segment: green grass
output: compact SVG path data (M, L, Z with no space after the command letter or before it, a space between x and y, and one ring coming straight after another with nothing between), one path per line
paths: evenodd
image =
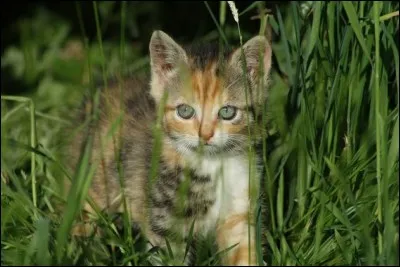
M399 211L398 151L399 147L399 19L397 2L294 2L272 14L261 16L260 33L269 26L276 37L272 44L276 61L273 66L271 92L266 106L269 134L262 146L265 171L260 189L262 196L260 202L266 211L258 215L258 237L262 242L257 251L268 265L398 265ZM124 230L117 229L112 216L99 213L98 224L105 233L103 238L90 237L85 239L72 238L68 233L86 197L95 166L88 164L92 139L88 138L82 153L80 164L74 173L68 173L64 167L61 142L63 128L72 126L66 115L89 89L93 98L98 96L93 80L99 79L105 84L110 74L117 72L138 73L148 68L148 56L129 46L123 29L128 25L127 4L123 4L120 13L121 32L119 41L104 40L99 29L95 42L76 41L84 57L63 57L60 53L71 39L68 23L42 10L34 18L21 20L21 42L19 46L8 47L2 57L2 67L9 67L14 77L24 82L31 90L22 96L2 95L1 114L1 247L1 263L5 265L30 264L50 265L55 264L91 264L146 265L152 259L168 260L172 255L161 256L156 250L146 251L142 239L132 234L127 214L123 216ZM205 19L215 22L215 30L200 39L217 40L220 33L220 44L238 44L256 32L240 27L249 11L263 10L263 3L249 3L249 9L239 11L239 23L234 22L228 5L221 2L219 16L211 13L210 5L204 2L211 15ZM63 214L58 214L54 200L60 200L59 180L68 175L73 181L75 195L71 194L67 200L67 207ZM101 28L107 8L106 2L94 4L97 29ZM205 265L217 264L216 256L206 245L199 262ZM82 21L82 11L77 3L78 18ZM108 137L117 132L118 121ZM86 26L81 24L83 38ZM143 40L142 46L147 47L147 41Z

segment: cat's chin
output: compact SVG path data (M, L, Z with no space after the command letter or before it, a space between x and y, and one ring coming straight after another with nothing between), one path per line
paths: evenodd
M204 144L206 145L199 145L192 148L193 152L200 155L209 156L221 154L221 152L222 152L220 148L214 145L210 145Z
M200 143L192 140L185 142L180 138L172 134L170 134L168 139L168 143L172 144L175 148L177 152L184 156L192 156L211 157L232 156L237 155L243 153L244 149L237 143L231 141L226 143L218 144L215 143L209 144Z
M177 151L181 154L185 156L190 156L194 155L207 156L217 155L221 152L218 148L218 147L211 145L180 145L176 144L175 146Z
M222 147L215 145L191 145L181 146L177 145L176 148L178 152L185 156L190 156L213 157L217 157L230 156L240 154L241 150L237 147L224 146Z

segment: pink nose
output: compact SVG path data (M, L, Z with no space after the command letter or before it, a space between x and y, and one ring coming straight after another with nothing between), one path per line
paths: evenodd
M212 137L213 137L214 133L213 131L208 131L210 132L202 132L201 131L200 136L207 144Z

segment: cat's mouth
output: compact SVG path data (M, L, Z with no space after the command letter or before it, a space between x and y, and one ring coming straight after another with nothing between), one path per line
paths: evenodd
M235 145L231 144L228 143L221 146L210 143L200 143L197 145L190 145L190 149L194 152L198 153L202 153L206 155L212 155L228 153L236 150L237 148Z
M241 150L237 143L233 141L224 143L225 144L206 143L204 142L191 140L183 141L182 138L171 133L168 135L173 143L174 141L176 148L184 153L190 152L193 153L198 153L203 154L207 156L229 153L233 153L237 152Z
M188 148L193 151L201 151L203 150L208 151L212 150L216 150L219 148L216 145L208 143L203 143L199 142L196 146L196 144L187 144Z

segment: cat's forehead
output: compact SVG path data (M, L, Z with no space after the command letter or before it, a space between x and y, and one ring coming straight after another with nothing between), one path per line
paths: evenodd
M218 67L218 62L210 62L202 69L192 69L185 75L180 75L180 85L175 92L175 96L171 100L173 101L184 102L201 106L204 108L209 107L227 105L227 104L241 106L245 106L245 100L241 93L241 87L234 86L230 86L234 84L229 74L225 75L219 75L216 71Z
M216 102L218 97L219 99L224 96L223 91L224 82L223 77L216 74L216 70L218 67L217 62L211 63L207 64L203 70L199 69L195 69L191 71L190 85L193 97L199 102L204 103L212 103Z
M195 44L184 48L188 59L187 64L182 64L176 81L172 81L172 84L180 84L176 87L174 100L182 98L190 103L209 106L222 105L232 101L232 104L242 104L239 96L234 87L229 86L237 77L235 70L230 67L228 63L232 54L230 49L220 50L219 44Z
M185 47L185 50L189 59L189 63L192 70L208 71L213 66L217 76L218 75L221 67L225 64L231 54L231 49L227 48L223 48L218 45L214 43L204 44L203 43L197 44L195 43Z

